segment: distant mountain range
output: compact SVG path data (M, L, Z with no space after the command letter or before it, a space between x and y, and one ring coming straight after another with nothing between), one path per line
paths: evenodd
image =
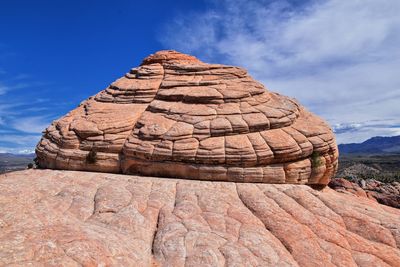
M33 159L35 158L35 154L20 154L4 153L0 153L0 174L6 172L18 170L26 169L29 163L33 163Z
M339 144L339 152L342 154L396 154L400 153L400 134L399 136L387 137L380 137L382 136L373 137L361 143Z

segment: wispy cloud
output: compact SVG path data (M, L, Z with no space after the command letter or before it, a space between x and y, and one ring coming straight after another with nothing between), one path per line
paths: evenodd
M20 118L11 123L12 128L22 132L29 133L41 133L50 123L49 119L45 116L34 116L30 117L26 117Z
M333 127L335 133L340 135L343 143L349 143L354 142L354 135L356 135L359 140L365 140L372 136L387 136L400 135L400 125L397 119L389 119L387 120L379 120L367 121L355 123L344 123L334 124Z
M15 153L24 154L33 153L36 145L37 143L40 139L41 135L33 134L0 133L0 153Z
M340 123L332 125L334 132L337 134L345 133L350 132L354 132L362 128L363 124L359 123Z
M5 153L22 154L30 154L35 153L35 149L30 146L31 147L16 147L12 148L8 147L0 147L0 153Z
M308 108L327 119L333 124L359 124L366 121L398 118L391 122L395 125L400 125L400 111L398 107L400 100L400 76L398 72L400 65L400 16L396 13L400 8L400 2L396 0L363 0L345 1L339 0L317 1L309 1L300 6L288 1L253 1L235 0L233 1L221 1L208 11L178 17L166 27L167 34L162 36L162 41L166 46L194 54L207 61L220 62L243 66L272 90L295 97ZM337 132L338 142L359 141L374 135L397 134L394 129L367 127L353 128L352 135Z
M4 94L10 89L8 87L0 83L0 95Z
M49 84L45 82L32 80L32 76L26 73L20 73L15 75L9 76L11 75L3 75L8 73L7 72L0 68L0 73L3 77L0 76L0 95L15 90L17 90L29 88L41 87Z
M34 147L39 140L41 136L42 135L28 135L8 134L0 134L0 139L2 143L9 143L21 145L29 145Z
M47 127L55 115L50 112L43 113L53 104L48 99L35 97L40 93L41 88L48 83L36 81L31 75L24 73L16 74L12 74L4 71L3 75L0 76L0 95L2 95L0 99L0 152L23 153L31 153L34 149L41 136L41 132Z
M31 88L47 85L48 84L44 82L30 81L19 81L16 83L11 84L13 85L8 85L7 87L7 91L20 89ZM19 78L18 80L20 80Z

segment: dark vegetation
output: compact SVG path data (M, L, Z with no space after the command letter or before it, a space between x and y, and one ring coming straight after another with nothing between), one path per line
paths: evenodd
M92 164L96 163L97 159L97 152L93 150L91 150L86 157L86 159L87 163Z
M349 179L349 180L360 179L374 179L385 183L400 182L400 136L384 137L378 136L369 139L361 143L345 144L338 145L340 154L339 161L339 170L336 176Z
M351 180L354 176L360 179L374 179L385 183L396 182L400 182L400 153L398 154L341 154L339 158L339 169L336 176L344 178Z
M319 153L315 151L311 154L311 163L313 168L316 168L322 165L322 161Z

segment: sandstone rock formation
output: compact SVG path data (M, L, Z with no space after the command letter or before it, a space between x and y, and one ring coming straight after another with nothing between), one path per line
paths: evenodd
M46 168L138 174L164 177L243 182L308 184L327 184L337 167L338 150L330 127L322 120L309 112L293 99L266 90L264 86L251 78L243 68L214 64L206 64L191 56L172 51L161 51L144 59L143 63L96 95L83 102L80 106L52 124L46 131L36 150L40 167Z
M348 193L353 194L360 197L366 197L374 200L382 204L386 205L400 209L400 182L383 183L373 179L364 180L360 180L360 183L352 182L342 178L335 178L330 181L328 185L333 189L339 192Z
M200 181L130 176L114 174L45 170L28 170L0 175L0 266L319 266L400 266L400 210L381 205L368 199L336 192L328 187L319 192L304 185L281 185Z

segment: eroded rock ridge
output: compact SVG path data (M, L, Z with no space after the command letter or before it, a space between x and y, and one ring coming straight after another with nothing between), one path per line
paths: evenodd
M327 184L337 168L338 151L331 128L320 118L310 113L295 100L269 91L260 83L256 81L242 68L217 64L206 64L191 56L172 51L161 51L144 59L141 65L114 82L103 91L81 103L78 107L50 125L46 130L36 150L40 167L46 168L138 174L151 176L242 182L309 184Z

